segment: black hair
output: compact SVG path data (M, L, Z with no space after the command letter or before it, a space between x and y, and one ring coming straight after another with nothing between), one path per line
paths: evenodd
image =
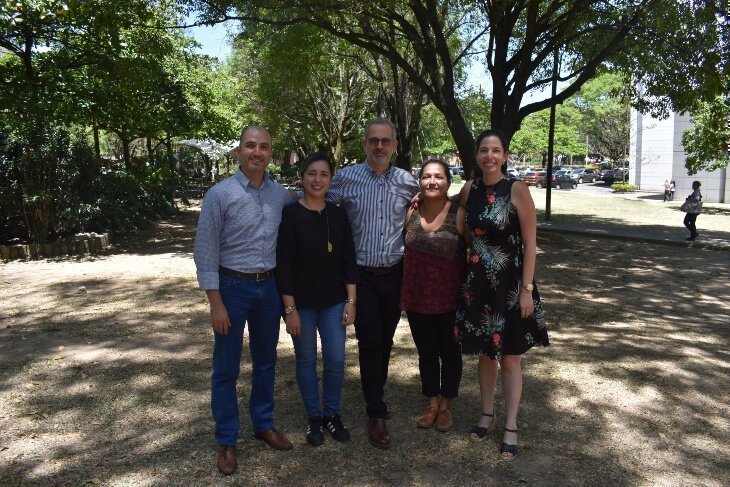
M448 184L450 186L452 179L452 174L450 168L446 162L439 158L429 158L422 164L419 170L419 179L425 167L430 164L438 164L442 166L445 172Z
M329 156L324 152L315 152L308 155L304 160L301 165L300 170L300 176L303 176L307 168L313 163L317 161L325 161L328 165L330 171L330 175L333 176L334 174L334 167L332 162Z
M494 129L489 129L481 132L477 138L475 145L475 154L477 153L481 143L485 138L490 137L495 137L499 139L501 143L504 152L508 154L508 143L506 137L502 131ZM506 159L501 168L502 173L506 175L507 165L507 161Z

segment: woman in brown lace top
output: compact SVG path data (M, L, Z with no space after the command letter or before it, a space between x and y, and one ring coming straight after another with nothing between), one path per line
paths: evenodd
M425 411L416 424L421 428L430 428L435 424L439 431L448 431L454 426L451 411L452 400L457 397L462 371L462 360L459 346L454 339L455 314L459 301L459 290L465 266L463 247L456 225L457 204L452 204L447 197L447 191L451 181L451 172L442 160L430 159L422 166L419 178L423 198L417 209L408 210L405 228L405 250L401 302L401 308L406 310L411 330L419 355L419 367L423 393L429 401Z

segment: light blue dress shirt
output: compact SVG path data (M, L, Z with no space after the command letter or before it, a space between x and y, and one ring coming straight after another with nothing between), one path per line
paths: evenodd
M235 174L212 187L205 195L199 219L194 250L194 257L199 285L204 290L219 289L219 266L245 273L265 272L276 267L276 248L278 229L281 219L283 207L294 201L292 195L266 172L258 189L240 169Z

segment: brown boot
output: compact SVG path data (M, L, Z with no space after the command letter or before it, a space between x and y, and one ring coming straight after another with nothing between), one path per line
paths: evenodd
M217 445L217 466L220 472L225 475L230 475L236 471L237 467L237 458L235 446L227 445Z
M438 412L438 407L431 405L429 405L424 412L422 416L418 419L417 424L418 428L427 429L432 427L437 420Z
M446 409L438 411L438 416L436 422L436 429L441 432L446 432L450 431L453 427L454 423L453 418L451 414L450 409Z
M441 432L446 432L452 429L454 424L450 409L451 409L452 399L441 397L439 404L439 409L438 416L436 422L436 429Z

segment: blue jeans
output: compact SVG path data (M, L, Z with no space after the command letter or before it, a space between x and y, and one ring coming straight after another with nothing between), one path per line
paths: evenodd
M292 337L296 356L296 375L299 388L308 416L331 416L339 413L341 394L344 378L344 354L346 334L346 329L341 325L344 302L331 307L322 309L298 309L301 325L301 335L297 337ZM323 361L323 403L321 408L316 366L317 362L317 329L321 338Z
M228 335L213 334L215 339L211 381L211 407L216 426L216 440L219 445L236 445L240 423L236 384L239 375L244 325L249 323L249 345L253 368L249 411L255 432L262 432L273 427L274 391L276 355L282 308L279 294L273 277L262 281L246 280L221 274L220 279L220 292L231 323Z

